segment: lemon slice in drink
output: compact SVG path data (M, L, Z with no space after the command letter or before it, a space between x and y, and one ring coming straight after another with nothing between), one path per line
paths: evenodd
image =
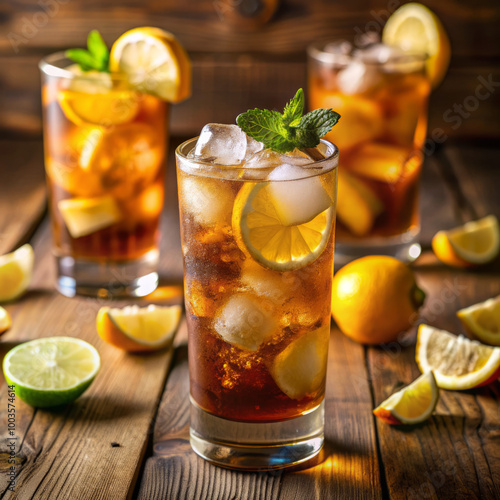
M419 325L416 349L416 361L422 373L433 370L437 384L440 388L452 390L465 390L488 384L500 377L500 348L487 346L475 341L469 340L462 336L456 336L446 331L437 329L427 325Z
M104 196L97 198L79 198L62 200L58 203L58 207L65 222L68 230L72 237L77 238L86 236L120 221L122 217L118 205L112 196Z
M157 350L169 346L172 342L180 321L182 310L180 306L159 306L151 305L142 308L133 304L122 309L116 308L103 307L99 310L96 320L97 329L100 336L103 340L121 349L132 352L149 351Z
M316 205L324 209L317 213L311 211L303 222L300 214L296 214L287 203L281 201L273 192L273 187L280 182L245 183L239 192L234 203L232 221L233 232L239 247L263 266L278 271L287 271L300 268L314 261L324 250L329 239L333 214L333 208L331 204L326 208L322 205ZM303 197L318 200L319 196L305 191ZM313 179L320 180L316 177L284 182L283 185L295 182L309 181ZM300 205L301 200L296 200L296 206Z
M4 333L6 331L10 328L12 322L11 319L10 315L7 310L0 306L0 334Z
M500 227L497 219L494 215L490 215L479 220L469 222L462 226L446 231L440 231L432 238L432 247L435 254L442 262L449 265L459 267L465 267L489 263L497 257L500 251Z
M4 302L16 299L25 292L31 280L34 262L34 255L32 247L27 243L15 251L11 253L0 256L0 302Z
M132 85L137 89L146 93L152 94L166 101L173 102L179 102L189 97L191 92L191 64L187 53L174 36L170 33L158 28L146 27L139 27L126 32L116 40L111 49L110 56L110 71L125 74Z
M483 342L490 345L500 346L500 296L485 301L457 311L457 315L466 330L478 339Z
M408 3L397 9L389 18L383 30L382 41L387 44L397 46L408 52L419 52L427 54L429 57L426 63L427 72L434 88L443 80L449 64L451 49L447 34L440 20L433 12L423 5L418 3Z
M408 424L406 425L421 423L430 417L436 406L439 398L439 390L433 373L431 371L422 375L409 385L401 390L393 394L376 408L373 412L377 417L392 425Z
M63 405L72 402L82 394L90 385L99 371L100 365L100 358L96 349L85 341L69 337L50 337L35 340L20 344L9 351L3 360L3 370L6 381L9 385L13 385L16 396L32 406L39 407L47 407Z

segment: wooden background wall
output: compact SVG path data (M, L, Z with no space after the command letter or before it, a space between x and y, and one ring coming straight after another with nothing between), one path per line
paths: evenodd
M395 7L406 2L397 0L282 0L273 18L266 24L254 30L246 29L221 15L228 5L246 3L249 7L264 0L0 0L0 133L11 136L20 134L39 135L41 130L38 61L42 56L61 49L84 45L87 33L94 28L99 29L109 45L124 31L136 26L149 25L159 26L175 33L190 53L194 68L193 98L175 107L172 118L173 134L185 136L197 133L203 124L210 121L232 122L238 113L252 106L280 108L299 86L306 86L305 48L311 41L344 38L352 40L358 32L379 27ZM453 52L452 63L446 80L432 96L430 130L441 128L452 137L500 137L500 0L421 0L438 14L450 35ZM474 97L480 78L492 81L489 97L481 102ZM464 106L464 118L453 119L459 112L454 106Z

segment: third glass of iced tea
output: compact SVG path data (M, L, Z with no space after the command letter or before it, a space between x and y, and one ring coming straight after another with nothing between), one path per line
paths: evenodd
M309 104L311 109L332 107L343 117L327 137L336 143L342 152L342 157L338 180L338 194L337 263L374 253L391 255L406 260L412 260L420 254L419 236L418 185L422 162L422 146L426 135L428 98L431 86L425 72L425 55L404 53L400 50L380 43L354 48L348 41L318 44L309 47Z
M195 451L207 460L226 467L242 469L269 469L286 467L304 461L318 453L323 443L324 399L327 356L329 340L338 150L329 141L321 141L317 148L325 158L317 162L298 150L284 155L262 148L262 144L246 136L238 126L210 124L204 128L200 137L189 140L177 148L177 167L184 267L186 312L188 325L191 410L191 444Z

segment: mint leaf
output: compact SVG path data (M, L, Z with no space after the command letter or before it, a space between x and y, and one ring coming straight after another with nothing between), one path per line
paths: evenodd
M294 126L298 125L302 117L304 108L304 94L302 89L300 88L297 92L293 99L285 106L283 114L283 119L286 126Z
M264 143L266 147L270 148L278 152L283 152L290 151L294 149L293 143L288 140L287 132L283 124L283 116L277 111L254 109L241 114L237 118L236 122L241 129L250 136L259 141Z
M327 134L340 118L340 115L331 109L318 109L310 112L303 116L304 102L304 95L303 90L299 89L294 97L285 107L283 114L276 111L255 109L241 114L236 119L238 126L249 136L263 143L265 147L280 153L292 152L295 148L304 149L313 148L319 144L321 137Z
M300 147L314 147L319 143L319 139L328 133L334 125L338 122L340 115L332 110L330 109L318 109L310 112L303 116L297 128L299 136L303 137L310 143L313 136L317 137L317 142L312 146L308 145L304 145Z
M73 60L74 62L78 63L82 70L87 71L94 69L96 62L93 56L87 50L83 49L69 49L65 52L65 56L69 59Z
M101 71L107 71L109 64L109 51L100 33L96 30L92 30L89 34L87 40L87 44L88 50L95 60L100 63Z
M66 57L79 64L80 68L85 71L95 70L101 72L109 72L109 51L101 36L97 30L92 30L88 36L87 42L88 50L78 48L74 49L70 49L65 52Z

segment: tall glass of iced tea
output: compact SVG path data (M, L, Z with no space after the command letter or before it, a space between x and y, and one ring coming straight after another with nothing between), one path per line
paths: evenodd
M355 48L347 40L325 44L316 44L308 48L309 62L309 104L311 109L332 107L343 117L327 136L343 151L338 180L338 220L336 258L340 263L369 254L387 254L406 260L414 260L420 253L419 237L418 186L422 162L422 146L426 135L428 98L430 91L430 84L425 72L426 55L419 53L406 53L397 48L378 43Z
M159 223L164 194L164 166L168 104L154 96L132 89L122 75L93 71L83 72L61 53L52 55L41 61L45 159L55 256L57 263L57 286L63 294L71 296L77 293L91 295L144 295L156 289L158 280L157 267L158 259Z
M322 140L317 148L325 159L315 161L299 149L283 155L263 148L262 144L250 138L236 125L208 124L201 135L182 144L176 151L184 270L186 315L188 324L191 412L191 445L200 456L216 464L236 469L269 469L286 467L304 461L318 453L323 443L324 403L325 380L330 327L331 283L333 267L335 211L338 150L332 143Z

